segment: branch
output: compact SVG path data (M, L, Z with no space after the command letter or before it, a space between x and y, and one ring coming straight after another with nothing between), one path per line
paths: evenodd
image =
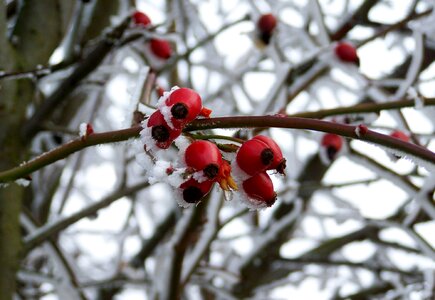
M302 266L312 264L323 266L330 266L334 267L341 266L346 266L352 268L362 268L376 273L383 272L383 271L397 273L404 276L411 277L422 277L422 273L417 273L413 270L414 271L407 271L392 267L370 263L356 263L343 260L333 260L326 258L308 258L310 259L299 258L295 259L283 258L276 260L285 264L280 266L289 270L298 270Z
M116 44L119 39L130 22L130 18L127 18L119 25L106 34L105 36L88 56L73 70L72 74L61 83L57 88L44 102L40 107L38 107L33 115L26 123L23 127L22 132L23 138L27 141L38 133L41 128L41 123L47 119L59 105L67 100L67 96L78 86L79 82L87 76L98 67L103 60Z
M412 157L420 164L422 163L425 167L434 168L435 162L435 153L423 147L396 139L392 137L369 130L364 135L358 136L355 132L357 126L347 125L306 118L274 116L238 116L234 117L224 117L195 120L186 126L185 131L190 131L223 128L266 128L270 127L296 129L303 129L333 133L346 137L366 141L374 144L403 152L404 155L408 155ZM93 145L124 141L130 138L137 137L141 129L140 125L126 129L97 134L93 134L84 139L79 138L37 157L30 161L12 169L0 172L0 183L11 181L24 177L41 168L64 158L73 153Z
M204 213L208 202L204 201L204 205L200 205L186 210L182 218L178 221L174 232L171 239L165 246L163 252L165 259L160 267L165 272L161 272L161 276L156 276L154 284L158 286L158 298L164 300L177 299L181 299L180 295L181 291L180 281L184 258L188 247L192 246L192 242L195 240L198 233L198 228L201 224Z
M391 283L384 281L382 281L366 289L361 290L356 293L348 295L344 297L338 296L333 299L336 300L342 300L347 299L360 300L373 299L373 297L380 294L384 294L390 290L395 288L394 287Z
M358 104L351 106L345 107L341 107L329 109L325 109L316 111L296 113L288 116L292 117L317 118L319 119L330 116L349 114L362 113L375 113L379 112L383 110L390 110L399 109L407 107L415 107L415 100L398 100L400 101L395 101L380 103L364 103ZM435 105L435 98L422 98L422 103L426 106L431 106Z
M148 256L152 254L155 249L159 244L167 235L170 230L174 227L178 219L178 212L175 208L171 210L161 222L157 224L155 231L151 237L143 241L142 246L139 252L130 260L130 264L135 268L140 268L138 267L143 266L144 262Z
M126 129L95 134L90 135L84 139L78 138L67 143L41 155L28 162L23 163L17 167L0 173L0 183L15 180L23 177L31 173L55 162L63 159L76 152L91 146L108 143L124 141L130 138L137 137L141 129L139 126Z
M266 128L270 127L281 128L304 129L333 133L346 137L370 142L376 145L398 150L430 164L431 169L435 163L435 154L426 148L399 140L383 134L368 130L366 134L359 136L356 133L357 126L346 125L304 118L292 117L270 116L240 116L238 117L223 117L197 120L186 126L186 131L211 129L218 128L246 128L259 127Z
M48 238L78 221L84 218L94 214L101 209L109 205L122 197L136 193L142 189L149 185L147 181L142 182L122 190L117 191L99 201L94 203L87 207L69 216L47 224L33 231L33 233L25 238L24 237L24 242L25 250L29 251L43 242Z

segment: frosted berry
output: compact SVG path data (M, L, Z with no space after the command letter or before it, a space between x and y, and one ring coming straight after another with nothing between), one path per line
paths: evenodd
M275 16L269 13L270 14L264 14L258 19L257 23L257 27L258 35L259 39L265 43L266 45L269 44L270 40L274 30L275 30L277 24L277 20Z
M276 193L275 193L272 181L269 176L266 172L261 172L251 177L243 182L243 188L244 192L248 195L248 197L253 199L257 201L263 202L269 207L273 205L276 199Z
M359 66L359 57L358 57L356 48L351 44L346 42L339 42L335 47L335 53L340 60L344 62L349 62L354 63Z
M191 89L187 88L180 88L173 91L170 95L166 101L166 105L171 107L171 112L172 116L171 120L172 124L176 127L180 127L193 120L201 113L202 109L202 102L201 98L198 93Z
M327 133L322 137L321 144L326 150L326 153L329 159L332 160L336 157L336 155L341 149L343 144L343 140L341 136L335 134L329 133Z
M185 182L180 185L180 189L182 189L182 195L184 200L188 203L196 203L200 201L201 199L209 193L214 183L213 181L205 181L200 183L194 179L192 178Z
M192 168L196 171L203 171L205 176L210 180L214 180L218 176L223 160L220 152L218 148L214 143L207 141L202 140L198 140L189 145L186 149L185 154L185 161L187 166Z
M249 175L254 175L260 172L262 172L270 168L273 162L275 157L273 151L267 144L260 140L256 139L251 139L242 144L238 151L236 155L236 160L239 168Z
M171 144L181 133L181 129L174 128L174 129L169 127L160 111L156 110L149 118L147 123L147 127L151 127L151 136L155 142L157 147L164 149L167 149Z
M393 131L390 135L392 137L402 140L402 141L409 142L410 139L408 135L403 132L399 130L397 130Z
M145 14L143 12L137 11L133 13L132 17L135 24L138 25L145 27L147 27L151 25L151 21L149 17Z
M169 42L165 40L161 39L156 39L154 38L150 40L150 47L153 54L158 57L162 59L168 59L171 57L172 53L172 48Z
M274 168L278 172L282 174L284 174L284 170L286 167L286 159L284 158L281 150L274 140L269 137L262 135L258 135L253 138L254 139L259 140L263 142L269 146L273 153L274 157L272 162L268 170L273 170Z

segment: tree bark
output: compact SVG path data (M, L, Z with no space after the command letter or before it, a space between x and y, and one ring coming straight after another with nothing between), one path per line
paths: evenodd
M45 64L62 37L58 0L34 1L26 0L19 11L16 25L13 31L13 45L9 40L7 34L7 23L5 2L0 0L0 62L0 70L7 72L28 70L32 70L39 64ZM24 144L18 133L26 120L26 112L28 105L34 101L35 84L30 80L25 79L17 81L13 80L4 80L0 82L0 170L8 169L19 164L26 159L28 149ZM25 188L12 182L9 186L0 188L0 300L12 299L16 289L16 273L19 267L21 250L21 234L19 218Z
M20 231L18 218L21 206L21 199L23 188L13 183L6 187L0 188L0 299L12 299L15 288L15 274L18 268L19 254L21 250ZM20 142L16 135L20 122L20 114L15 111L19 111L21 106L19 101L15 102L17 91L17 85L15 81L1 81L0 87L0 169L4 170L15 165L19 159L19 154ZM11 71L15 69L15 63L14 53L7 39L6 30L6 9L4 1L0 1L0 45L0 69L6 72Z

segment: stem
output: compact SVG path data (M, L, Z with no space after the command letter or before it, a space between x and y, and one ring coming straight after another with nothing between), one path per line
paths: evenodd
M90 135L84 139L78 138L58 147L35 158L28 162L24 163L17 167L0 173L0 183L15 180L23 177L31 173L57 161L65 158L71 154L91 146L108 143L124 141L133 137L137 137L141 129L140 125L126 129L95 134Z
M220 135L198 134L189 134L189 136L195 139L205 140L214 139L222 140L226 140L242 144L246 141L242 139L229 136Z
M197 120L187 125L185 130L189 131L210 129L217 128L251 128L260 127L265 128L272 127L281 128L304 129L333 133L346 137L370 142L377 145L399 150L405 153L427 161L431 164L435 164L435 153L423 147L402 141L392 137L369 130L362 136L358 137L355 132L357 126L347 125L305 118L293 117L271 116L238 116L234 117L223 117Z
M115 46L117 41L119 40L129 24L130 19L126 18L123 22L106 34L105 36L89 54L84 60L75 67L70 76L65 79L58 87L37 109L30 119L24 124L22 134L24 141L30 141L41 129L41 125L55 110L58 106L68 100L68 95L78 86L81 81L98 67L104 59Z
M26 237L25 237L24 241L25 252L29 251L67 227L82 219L94 214L103 208L108 206L115 201L125 196L129 196L136 193L149 185L147 181L143 181L121 190L116 191L100 200L69 216L57 220L51 223L46 224L40 227Z
M415 20L428 15L432 12L432 9L429 9L421 13L413 14L412 14L405 18L401 21L385 28L380 30L379 32L364 40L357 45L358 48L380 37L384 36L388 33L392 31L397 30L405 26L411 21Z
M415 107L415 100L400 100L398 101L394 101L382 103L364 103L346 107L341 107L321 110L309 112L305 112L297 113L289 115L291 117L316 118L320 119L329 116L360 113L374 113L379 112L383 110L390 110L399 109L407 107ZM422 98L422 102L424 106L431 106L435 105L435 98Z
M423 147L410 143L405 142L395 138L369 130L362 136L358 137L355 132L356 126L347 125L318 120L306 118L274 116L237 116L235 117L224 117L195 120L186 126L185 131L191 131L221 128L255 128L259 127L266 128L270 127L296 129L305 129L317 131L333 133L346 137L370 142L377 145L399 150L407 154L423 160L431 165L435 165L435 153ZM62 159L73 153L93 145L123 141L133 137L137 137L141 129L140 125L126 129L102 133L93 134L84 139L79 138L37 157L30 161L12 169L0 172L0 183L11 181L21 178L54 162Z

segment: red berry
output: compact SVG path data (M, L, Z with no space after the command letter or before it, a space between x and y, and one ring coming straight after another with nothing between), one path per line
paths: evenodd
M149 17L145 14L143 12L137 11L133 13L133 20L136 25L140 25L146 27L150 26L151 25L151 21Z
M168 41L161 39L156 39L154 38L150 40L150 45L152 53L156 56L163 59L168 59L171 57L172 53L172 49L170 44Z
M172 116L171 121L174 127L180 127L193 120L198 116L202 109L202 102L201 98L198 93L193 90L186 88L180 88L172 92L166 101L166 105L171 107L171 112Z
M243 182L243 189L248 196L256 201L265 202L269 207L273 205L276 199L276 193L275 193L272 181L269 176L266 172L261 172L251 177Z
M275 16L273 14L269 13L270 14L264 14L258 19L257 23L257 27L260 32L265 33L271 34L274 30L275 29L277 24L277 20Z
M236 158L237 163L241 170L242 170L249 175L254 175L260 172L267 170L272 164L274 160L274 155L273 151L267 144L260 140L256 139L251 139L242 144L237 153Z
M397 130L393 131L390 135L390 136L401 140L407 142L409 142L410 139L408 135L407 135L403 132L399 130Z
M257 28L259 39L263 41L266 45L269 44L272 34L277 25L277 21L275 16L269 13L270 14L265 14L260 17L257 22Z
M156 142L156 146L163 149L167 149L171 144L181 133L181 129L174 128L174 129L170 128L164 119L164 117L161 112L157 110L150 116L148 120L147 127L151 127L151 135L155 142Z
M356 48L351 44L346 42L339 42L335 47L335 53L339 59L345 62L351 62L357 64L359 67L359 58L357 54Z
M183 191L183 199L188 203L196 203L198 202L205 196L209 193L214 183L213 181L205 181L200 183L194 179L192 178L185 182L180 185L180 187Z
M322 137L321 144L325 149L326 147L328 157L330 160L334 159L336 155L340 150L341 149L343 144L343 140L341 136L335 134L329 133L327 133Z
M223 162L221 154L218 148L214 143L207 141L202 140L198 140L189 145L186 149L185 154L185 161L187 166L192 168L196 171L203 171L205 176L210 180L216 179L217 175L219 174L220 168Z
M268 170L271 170L276 169L279 173L284 174L284 170L286 167L286 159L284 158L281 150L274 140L269 137L262 135L258 135L253 138L261 141L268 145L272 151L274 156L273 159L272 163Z

